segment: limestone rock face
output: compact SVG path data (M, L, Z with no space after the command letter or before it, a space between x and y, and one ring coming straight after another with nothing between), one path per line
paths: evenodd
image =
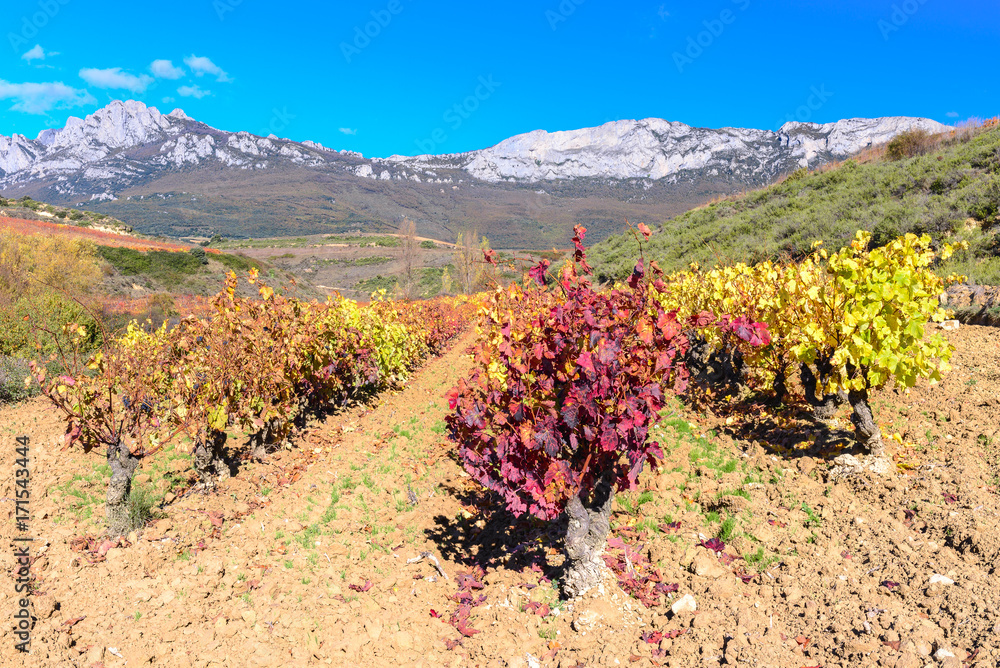
M929 119L901 117L843 120L827 124L787 123L777 131L733 128L705 129L656 118L614 121L592 128L554 132L538 130L509 138L489 148L459 154L408 156L366 159L354 151L335 151L313 141L297 142L275 136L222 131L190 118L179 108L165 115L139 101L115 101L83 118L70 117L63 128L43 130L34 141L18 134L0 137L0 191L44 186L46 200L80 202L116 200L119 192L170 172L207 166L236 170L276 170L293 166L346 172L355 178L449 184L466 180L493 183L533 184L555 181L598 179L607 182L632 181L650 187L657 182L677 183L721 180L759 187L794 169L846 157L872 144L881 143L906 130L922 129L935 134L948 127Z

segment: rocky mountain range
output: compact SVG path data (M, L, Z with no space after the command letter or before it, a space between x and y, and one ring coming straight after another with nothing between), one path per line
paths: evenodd
M256 236L356 230L375 231L394 228L404 214L416 220L421 234L451 240L460 229L489 229L498 248L559 244L574 221L591 225L598 239L621 228L625 218L657 222L714 196L764 185L795 169L844 158L908 129L944 132L948 127L928 119L901 117L844 120L829 124L789 123L774 131L735 128L705 129L659 119L613 121L594 128L549 133L541 130L511 137L490 148L458 154L366 158L357 152L332 150L317 143L218 130L188 117L180 108L166 115L137 101L115 101L83 119L71 117L63 128L45 130L32 140L22 135L0 136L0 194L92 208L122 218L141 231L179 236L209 235Z

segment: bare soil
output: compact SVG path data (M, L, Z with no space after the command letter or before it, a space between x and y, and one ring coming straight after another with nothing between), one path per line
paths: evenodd
M964 325L946 336L957 346L953 370L940 385L877 394L874 409L897 463L894 473L829 480L830 460L851 448L846 411L837 418L846 431L823 436L806 417L789 412L773 416L749 407L693 410L677 403L655 432L668 456L659 468L643 472L640 489L618 496L606 558L610 568L604 586L571 603L558 599L563 527L510 516L463 472L445 435L446 391L469 366L463 354L471 335L417 373L404 390L312 425L287 449L263 464L241 463L236 475L209 495L191 490L190 460L174 449L142 468L144 486L177 496L157 510L161 516L118 546L103 544L99 536L105 481L100 458L59 450L62 425L41 399L0 410L0 500L13 517L14 435L31 436L35 595L32 655L17 656L6 633L0 664L14 666L542 666L878 666L908 668L1000 665L1000 494L1000 330ZM0 581L0 617L12 619L17 600L10 580ZM9 548L0 557L8 578L15 564ZM12 520L0 528L5 546L15 534Z

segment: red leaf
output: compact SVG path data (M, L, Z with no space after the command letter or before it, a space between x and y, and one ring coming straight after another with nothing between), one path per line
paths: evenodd
M576 360L577 365L585 369L591 373L596 373L592 357L590 352L582 352Z
M724 542L717 538L713 538L706 541L699 542L699 545L714 552L721 552L725 549L726 545Z
M370 580L366 580L363 585L351 584L349 585L349 589L359 592L367 592L372 588L373 584Z
M651 236L652 232L650 228L643 223L639 223L637 227L638 231L647 239Z
M550 265L550 261L546 259L543 259L527 273L529 277L541 286L546 286L546 274Z

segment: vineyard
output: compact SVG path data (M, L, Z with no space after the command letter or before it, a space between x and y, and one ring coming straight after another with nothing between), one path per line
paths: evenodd
M518 282L469 298L307 302L282 295L253 272L230 276L206 313L156 328L135 322L92 355L83 353L87 331L69 325L53 358L31 368L46 397L8 410L9 425L35 438L36 533L50 537L34 563L39 665L274 665L693 666L742 663L773 666L994 666L1000 659L997 514L1000 337L989 328L942 329L941 292L962 278L935 273L957 248L911 233L877 246L864 231L842 250L818 246L798 261L667 272L640 255L652 232L641 224L632 233L641 252L629 277L609 287L593 283L582 226L575 227L572 258L556 266L543 259Z

